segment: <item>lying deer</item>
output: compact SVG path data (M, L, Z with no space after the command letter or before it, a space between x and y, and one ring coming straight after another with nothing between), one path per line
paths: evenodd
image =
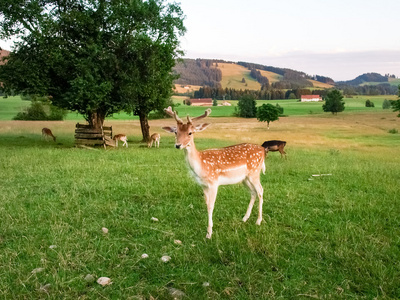
M123 143L122 147L124 146L128 147L127 138L127 136L123 134L118 134L113 137L113 138L116 144L116 147L118 147L118 141L122 141Z
M211 109L207 109L204 114L198 117L194 118L187 117L186 125L169 106L165 112L176 120L178 126L174 127L162 127L168 132L175 133L176 137L175 146L178 149L184 149L189 167L198 183L202 186L208 211L208 225L206 238L211 238L213 225L212 216L219 185L226 185L244 182L251 192L251 197L249 205L243 220L245 223L250 215L257 195L259 199L259 212L256 224L260 226L262 219L263 188L260 182L260 172L265 173L265 167L264 162L265 154L265 150L260 146L252 144L240 144L218 149L212 149L201 151L197 151L194 141L194 133L201 132L210 125L206 123L195 125L194 122L206 117L211 113Z
M281 159L285 154L285 159L286 157L286 153L284 150L285 144L286 146L286 141L275 140L271 140L269 141L265 141L262 145L265 149L266 153L270 152L269 151L273 152L278 151L281 153Z
M42 138L46 140L49 140L47 139L52 138L54 142L56 141L56 137L52 134L52 131L48 128L43 128L42 131Z
M151 148L153 144L153 141L155 146L155 147L159 148L160 138L160 134L156 133L152 134L149 141L148 142L148 147Z

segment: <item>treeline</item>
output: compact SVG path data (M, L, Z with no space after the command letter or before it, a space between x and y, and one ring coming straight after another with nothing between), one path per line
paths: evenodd
M198 90L194 92L194 98L211 98L221 100L237 100L245 95L250 95L259 100L270 100L293 99L299 99L303 95L308 95L312 94L319 95L323 97L327 94L328 90L317 90L303 89L301 88L297 89L285 90L273 89L251 90L240 90L229 88L215 88L204 86Z
M205 85L213 87L219 87L222 79L222 74L221 70L217 66L219 60L189 59L185 59L182 61L178 61L176 65L173 70L175 74L180 74L180 77L173 82L177 84L188 85L198 85L202 86ZM213 66L215 62L216 66Z
M306 74L291 70L287 70L283 76L282 80L277 82L275 82L271 85L273 88L280 89L297 89L307 87L313 87L313 84L308 80L309 78Z
M336 85L336 88L342 90L344 95L397 95L398 93L398 87L387 83L375 85L354 86L346 84L341 83Z
M314 77L312 79L317 81L323 83L334 85L335 83L333 79L328 77L318 75L314 75Z
M250 70L250 76L257 80L261 85L264 89L269 87L269 81L267 77L263 76L259 70L253 68L253 69Z

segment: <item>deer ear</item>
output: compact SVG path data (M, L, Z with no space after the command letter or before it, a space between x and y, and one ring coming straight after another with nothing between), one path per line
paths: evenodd
M177 130L176 127L171 127L167 126L169 127L163 127L161 128L167 132L174 133L176 133Z
M195 130L196 132L200 132L206 129L210 124L208 123L203 123L195 126Z

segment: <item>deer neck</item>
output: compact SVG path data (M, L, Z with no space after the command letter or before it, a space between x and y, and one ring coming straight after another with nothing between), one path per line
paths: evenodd
M203 184L204 184L202 178L202 167L200 157L200 153L196 148L196 147L193 141L190 146L185 148L186 159L190 170L192 174L195 178L198 183Z

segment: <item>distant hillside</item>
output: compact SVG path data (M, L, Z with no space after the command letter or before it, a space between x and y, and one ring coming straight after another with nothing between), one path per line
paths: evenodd
M317 88L327 89L333 87L334 82L331 78L318 75L310 76L303 72L293 70L285 68L280 68L245 62L229 62L221 60L191 59L184 59L177 64L173 71L181 77L174 82L176 85L207 86L217 88L226 88L247 90L258 90L267 88L280 89Z
M388 82L388 76L382 76L381 74L375 73L365 73L361 75L352 80L338 82L338 83L343 84L345 84L355 86L362 85L362 84L371 82L378 83L384 83Z

